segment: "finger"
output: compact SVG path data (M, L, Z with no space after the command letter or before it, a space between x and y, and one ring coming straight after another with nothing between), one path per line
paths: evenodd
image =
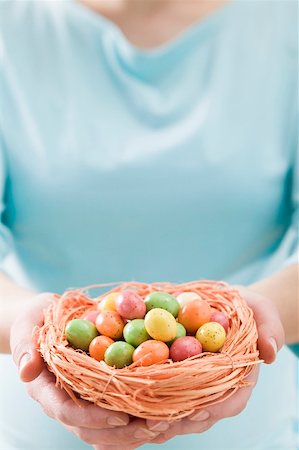
M27 382L34 380L40 374L44 367L44 363L40 354L36 349L36 345L33 339L33 331L36 326L41 326L43 322L43 309L47 307L54 299L53 294L47 293L41 294L33 298L32 302L26 311L17 318L14 323L11 330L10 345L13 359L19 370L19 376L22 381Z
M143 443L148 442L157 437L159 434L151 431L145 426L145 421L141 419L135 419L126 426L116 428L112 430L104 429L100 430L96 429L89 429L81 427L68 427L73 433L86 443L93 445L113 445L117 446L121 445L121 449L125 448L125 446L139 446Z
M230 417L235 416L239 414L244 410L255 386L257 381L259 371L259 367L255 366L248 376L244 379L252 384L249 386L245 386L241 388L230 397L222 402L213 405L201 410L197 413L192 414L188 418L188 420L193 421L197 421L199 422L209 420L216 421L221 419Z
M157 443L161 443L172 438L173 436L178 435L197 433L201 433L206 431L214 425L217 421L240 414L245 408L250 397L257 380L259 368L255 367L247 378L245 379L253 384L250 386L241 388L229 398L222 402L203 409L199 412L193 414L187 418L174 422L170 425L169 429L157 437L153 442ZM150 429L152 421L149 421L148 425Z
M194 421L190 421L189 418L178 420L170 424L168 430L159 434L160 435L151 442L156 443L162 443L167 441L177 435L180 435L196 433L200 433L205 431L211 427L213 423L209 415L209 420Z
M154 438L151 442L151 444L161 444L166 442L171 439L176 435L174 434L167 436L166 437L165 433L160 433L157 438Z
M156 438L150 442L156 444L161 444L166 442L174 437L178 435L201 433L206 431L215 423L211 420L204 421L198 422L192 422L188 419L181 419L171 424L168 430L159 434Z
M274 303L268 298L254 292L252 292L247 289L239 289L240 293L252 309L257 326L258 336L258 346L260 354L260 358L264 360L268 364L274 362L278 350L283 346L285 338L284 335L284 330L279 315L278 311Z
M55 377L45 368L39 377L27 385L27 389L31 397L41 405L45 413L50 417L59 421L65 425L80 427L100 429L103 428L111 428L124 426L129 423L129 417L126 413L112 411L103 409L91 403L82 400L78 400L81 406L77 406L65 391L55 386Z
M242 387L230 397L222 402L216 404L208 407L202 410L198 413L192 415L187 419L191 421L211 420L214 422L222 419L232 417L237 415L241 413L246 407L258 379L259 367L255 366L248 376L243 380L253 383L249 386Z

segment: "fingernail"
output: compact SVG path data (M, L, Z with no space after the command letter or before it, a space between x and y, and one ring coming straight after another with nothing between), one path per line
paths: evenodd
M19 361L19 365L18 367L20 372L23 369L30 360L31 359L31 355L29 353L25 353L21 358Z
M158 434L151 431L147 429L143 428L142 429L138 429L134 434L134 437L137 439L152 439L156 437L157 437Z
M190 418L191 421L203 421L209 418L210 414L209 412L204 410L199 412Z
M270 343L273 348L273 349L275 353L276 356L278 349L276 341L273 337L270 337L269 340Z
M107 418L107 423L112 426L123 426L127 425L127 421L119 417L115 416L111 416Z
M168 430L170 425L169 424L169 423L160 421L162 422L157 422L152 425L149 425L150 430L155 431L162 432Z

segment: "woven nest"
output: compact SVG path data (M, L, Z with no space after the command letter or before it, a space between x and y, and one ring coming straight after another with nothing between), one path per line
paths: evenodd
M237 291L225 283L210 281L196 281L182 284L160 283L149 284L134 282L119 284L108 292L117 292L127 289L134 289L142 298L154 291L163 291L171 294L191 291L197 293L214 308L227 314L229 321L229 328L224 346L219 353L206 352L179 362L170 360L149 366L142 367L136 363L122 369L116 369L94 359L83 352L70 347L65 337L65 327L68 321L75 318L81 318L96 308L99 299L95 300L88 298L85 294L89 288L67 292L53 302L45 312L44 325L38 330L38 340L41 353L50 370L56 377L57 385L66 391L75 402L78 397L91 402L103 408L118 411L122 411L141 418L170 421L185 417L202 408L225 400L241 388L250 384L245 379L259 361L257 347L257 331L252 311Z

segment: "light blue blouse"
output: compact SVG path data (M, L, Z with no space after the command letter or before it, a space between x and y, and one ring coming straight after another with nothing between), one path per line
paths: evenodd
M69 287L116 280L179 281L206 278L248 284L296 260L297 237L298 192L295 185L297 123L297 1L232 2L162 47L147 51L134 48L111 22L89 11L74 1L0 2L0 215L0 252L3 268L7 254L12 255L14 269L8 268L19 281L42 291L62 291ZM259 382L244 414L221 422L204 434L177 437L160 449L251 450L296 450L296 384L295 357L285 348L273 366L262 368ZM9 358L1 356L1 374L0 447L7 449L83 449L88 447L72 436L59 424L47 418L27 395Z

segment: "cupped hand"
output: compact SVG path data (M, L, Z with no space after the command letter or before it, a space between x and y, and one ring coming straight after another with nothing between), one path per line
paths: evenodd
M59 421L69 430L86 442L93 445L95 450L133 450L147 442L158 443L164 442L179 434L201 433L207 430L219 420L239 414L246 406L258 377L258 368L254 369L247 379L252 382L252 386L244 387L222 403L209 407L182 420L172 423L148 421L137 419L130 420L127 414L108 411L81 400L81 407L75 404L65 392L55 386L54 376L46 369L41 357L32 340L32 329L36 326L42 324L43 317L42 311L53 299L52 294L43 294L34 298L31 306L25 314L17 318L13 326L11 334L11 347L14 359L19 369L20 378L28 383L28 391L31 396L40 403L47 415ZM276 354L283 344L284 340L284 333L277 310L270 300L246 288L238 287L239 291L253 310L258 330L258 346L261 358L267 363L271 363L275 360Z
M151 442L156 443L162 443L172 438L177 435L185 434L200 433L205 432L220 420L240 414L244 410L251 395L258 378L258 367L255 367L246 379L246 381L250 381L253 385L242 388L226 400L218 404L206 408L186 418L171 424L164 422L147 421L148 428L154 431L160 431L160 435ZM242 296L253 311L258 333L258 346L260 357L267 364L274 362L277 352L284 343L284 332L278 312L271 300L254 292L247 288L238 286L237 288Z
M43 324L43 311L51 302L55 301L55 295L47 293L35 296L30 303L27 310L15 320L11 330L11 349L14 361L18 368L20 379L27 383L27 390L30 396L39 403L47 415L63 424L66 428L88 444L94 445L97 450L102 450L107 445L111 450L115 447L124 450L132 450L158 436L158 432L150 431L147 427L145 421L140 419L131 420L127 414L120 412L115 412L104 409L80 399L80 406L74 403L67 393L55 385L55 377L46 367L32 337L33 328Z

